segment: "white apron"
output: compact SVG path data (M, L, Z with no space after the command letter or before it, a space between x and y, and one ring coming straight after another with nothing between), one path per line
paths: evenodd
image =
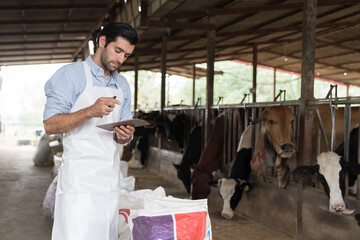
M122 105L116 105L113 112L100 118L92 118L80 126L65 134L63 140L63 164L58 174L58 180L56 196L54 219L54 223L52 235L52 240L113 240L118 239L118 209L117 209L120 184L120 163L118 146L113 137L113 132L104 130L96 127L96 125L119 121ZM71 110L72 113L90 106L100 97L111 97L116 96L116 99L123 103L123 93L121 88L116 89L105 87L94 86L90 69L86 62L83 62L86 76L87 86L79 97Z

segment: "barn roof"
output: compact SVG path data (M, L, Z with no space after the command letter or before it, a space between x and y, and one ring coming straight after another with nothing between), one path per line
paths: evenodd
M138 54L139 68L160 71L162 42L164 36L167 40L167 69L169 73L191 76L194 63L206 63L208 32L215 29L216 35L215 60L238 60L251 62L254 45L258 50L258 64L301 73L303 0L126 0L47 0L25 1L1 0L0 5L0 65L69 62L82 59L87 55L83 48L90 39L94 39L101 26L113 21L123 21L132 24L140 33L141 41L136 50ZM349 84L360 85L360 60L359 56L360 44L360 4L358 0L317 0L316 57L315 76ZM131 56L120 70L134 70L135 58ZM198 76L206 74L198 70Z

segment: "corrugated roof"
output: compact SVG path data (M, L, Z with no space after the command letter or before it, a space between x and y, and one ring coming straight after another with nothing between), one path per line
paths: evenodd
M177 73L190 76L193 64L206 62L207 30L216 29L216 41L215 56L216 60L238 60L251 62L253 45L257 44L258 54L258 64L264 65L299 73L301 69L303 0L146 0L86 0L20 1L2 0L0 4L0 65L66 62L81 60L88 54L82 48L87 45L87 41L94 38L101 25L116 20L130 23L140 32L141 40L136 50L139 55L139 69L160 70L161 60L162 37L167 35L167 66L170 73ZM360 2L355 0L318 0L316 39L316 76L349 84L360 85L359 53L360 39ZM134 70L135 57L130 57L120 70ZM205 71L199 71L197 76L205 76Z

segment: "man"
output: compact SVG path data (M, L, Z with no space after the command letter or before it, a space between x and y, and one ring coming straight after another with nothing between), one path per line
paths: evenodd
M44 127L47 134L54 134L63 133L63 164L59 171L55 205L54 222L52 240L113 240L118 238L117 224L118 214L118 194L120 183L120 161L117 143L124 144L131 140L135 129L131 125L115 127L113 132L96 127L98 125L119 121L131 119L130 103L131 97L130 88L125 78L119 75L116 70L132 53L138 41L138 34L130 25L123 23L111 23L103 28L97 39L98 49L94 55L88 57L86 61L73 63L65 66L58 70L48 81L45 86L47 101L44 113Z

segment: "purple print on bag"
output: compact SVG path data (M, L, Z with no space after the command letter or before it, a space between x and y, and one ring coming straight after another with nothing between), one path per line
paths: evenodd
M133 236L133 240L175 240L174 235L174 225L172 215L164 215L160 216L140 216L132 220L133 222L133 230L132 234Z

